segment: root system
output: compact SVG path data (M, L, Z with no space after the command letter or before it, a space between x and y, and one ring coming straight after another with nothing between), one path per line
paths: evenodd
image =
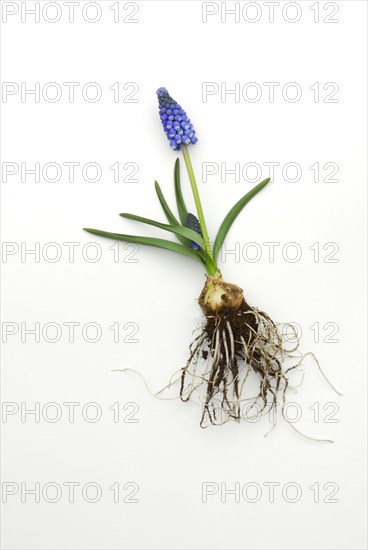
M190 354L187 363L179 372L174 374L167 385L155 394L150 390L144 378L140 375L150 393L159 399L180 399L185 403L195 396L200 398L202 406L200 425L203 429L211 424L220 425L232 420L237 421L255 419L268 413L274 423L271 429L276 425L278 407L280 406L283 417L295 431L304 437L317 441L333 442L329 440L310 437L299 431L284 413L287 389L297 387L290 384L289 373L300 366L307 356L312 356L323 377L337 394L341 395L328 380L313 353L302 354L298 351L299 341L295 328L290 324L277 324L263 311L251 306L245 301L242 288L223 281L221 277L213 278L209 277L202 291L198 301L205 316L205 320L198 334L190 346ZM181 384L179 395L167 398L162 395L164 391L177 384ZM255 390L249 397L247 389L252 378L253 388L255 376L257 381ZM116 370L126 371L135 370L127 368Z
M194 392L205 386L205 391L200 425L205 428L210 424L222 424L230 420L239 421L243 418L249 418L251 414L262 415L271 411L275 420L278 404L283 410L285 403L285 395L289 385L289 372L300 365L301 361L297 351L299 343L294 330L294 344L292 348L286 345L285 338L280 329L266 313L249 305L245 300L241 289L235 285L208 279L199 299L199 303L205 315L205 322L199 334L191 344L189 358L181 373L180 397L182 401L189 401ZM246 385L251 373L255 374L259 380L258 394L251 397L246 397ZM283 367L286 359L299 357L299 361L288 368ZM289 335L293 327L289 325Z

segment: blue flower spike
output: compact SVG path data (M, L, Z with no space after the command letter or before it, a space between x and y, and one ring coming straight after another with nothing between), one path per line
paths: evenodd
M158 97L160 118L165 132L168 138L170 145L173 150L180 150L181 144L189 145L190 144L194 144L198 141L192 124L186 113L182 108L170 95L165 87L160 87L156 92Z
M201 236L203 237L200 224L198 219L192 214L188 212L186 220L186 227L196 232ZM198 250L200 247L198 244L192 241L191 244L194 249Z

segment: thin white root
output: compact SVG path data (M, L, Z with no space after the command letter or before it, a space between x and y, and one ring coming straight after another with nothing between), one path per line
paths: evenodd
M340 396L343 396L343 394L338 391L327 377L323 371L321 367L319 362L314 354L315 353L309 352L304 355L303 354L302 360L306 358L308 356L312 356L319 370L323 377L335 393Z
M171 382L172 378L172 376L169 383L157 392L153 392L148 385L144 377L140 372L135 369L129 368L125 368L123 369L112 369L111 372L122 372L120 373L128 372L132 372L138 376L143 382L146 388L150 395L158 399L163 400L176 400L180 398L180 396L168 397L167 398L163 397L159 397L159 396L164 390L169 388L175 383L179 381L180 377L174 382Z

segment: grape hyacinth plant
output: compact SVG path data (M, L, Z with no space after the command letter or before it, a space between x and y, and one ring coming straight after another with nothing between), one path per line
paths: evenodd
M299 341L290 349L281 326L292 329L292 325L278 325L264 312L248 304L240 287L224 280L219 265L219 253L233 222L248 202L270 182L270 178L265 179L238 200L225 217L211 246L201 202L188 147L197 143L196 133L191 122L184 109L173 99L165 88L161 87L157 91L160 118L171 148L182 153L190 182L197 216L188 211L182 195L179 159L175 160L174 183L179 220L167 204L159 183L155 182L155 189L168 223L164 223L128 213L119 214L124 218L151 225L174 234L179 242L157 238L114 233L88 228L84 230L102 237L161 248L185 255L203 265L208 275L198 301L204 316L204 321L199 333L190 346L190 355L177 380L180 384L180 399L186 402L204 387L203 406L200 424L203 428L209 424L221 424L231 419L238 421L244 416L242 406L247 403L247 411L255 412L257 416L271 411L275 413L280 402L283 417L288 420L284 412L285 394L289 384L289 373L300 365L305 355L312 355L323 376L319 365L313 354L301 355L298 351ZM258 396L245 397L246 383L252 372L259 379ZM286 359L298 357L297 363L287 368L283 366Z

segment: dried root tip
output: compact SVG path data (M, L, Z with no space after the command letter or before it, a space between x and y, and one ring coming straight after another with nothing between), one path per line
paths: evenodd
M205 285L203 288L198 301L201 308L205 315L217 314L224 310L236 310L240 308L244 298L242 289L236 285L223 281L221 275L214 277L208 277Z

